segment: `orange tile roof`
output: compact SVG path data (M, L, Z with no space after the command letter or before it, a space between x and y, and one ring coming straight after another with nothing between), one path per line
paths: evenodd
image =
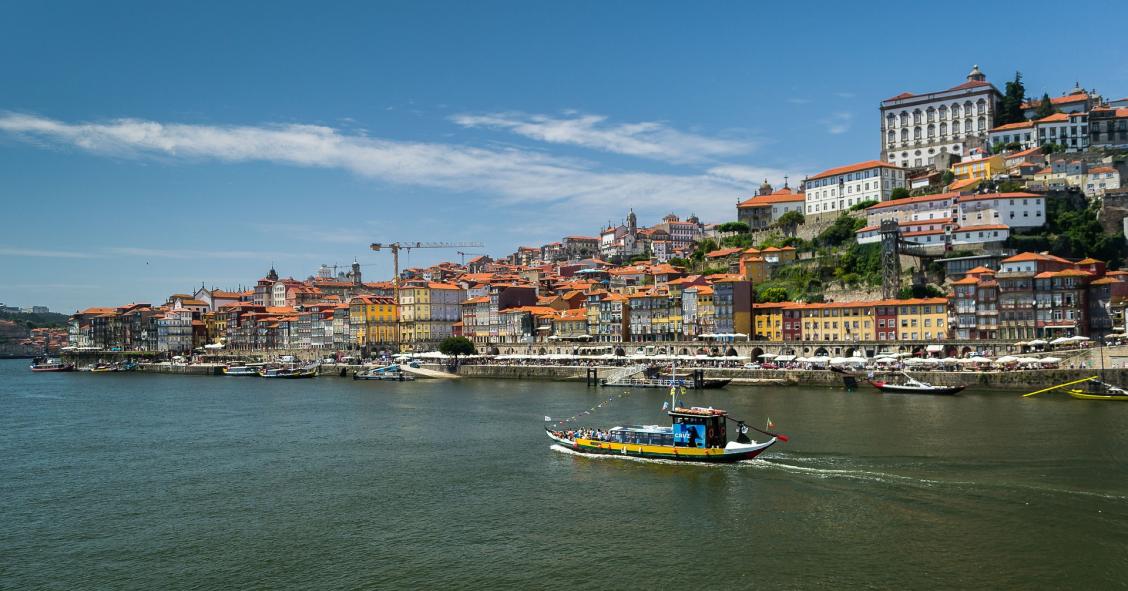
M1031 252L1024 252L1002 260L1001 263L1020 262L1047 261L1052 262L1058 262L1062 263L1073 264L1072 262L1066 259L1053 255Z
M959 197L958 193L950 192L946 193L905 198L897 200L882 202L866 208L866 212L886 208L934 201L938 201L946 199L951 199L955 197Z
M1006 156L1007 159L1023 158L1028 155L1036 153L1041 153L1041 146L1036 146Z
M977 231L1000 230L1009 230L1010 226L999 224L986 224L988 225L964 226L960 226L953 230L953 232L968 232Z
M1037 120L1037 123L1041 124L1041 123L1064 122L1068 121L1069 117L1066 113L1055 113L1048 116Z
M975 195L970 195L964 196L959 199L960 203L989 200L1020 198L1042 198L1045 196L1037 194L1022 192L1014 192L1012 193L995 193Z
M807 180L815 180L827 177L875 168L887 168L898 169L899 167L887 162L876 160L863 162L826 170L811 177Z
M978 284L979 280L978 278L969 276L964 278L957 281L952 282L953 285L971 285Z
M747 208L768 206L781 203L787 203L802 202L806 199L804 193L792 193L790 189L785 188L768 195L758 195L739 203L737 208Z
M977 266L965 272L968 274L994 274L996 271L984 266Z
M1117 278L1111 277L1103 277L1090 282L1091 285L1101 285L1119 283L1125 283Z
M978 178L971 178L967 179L957 180L948 185L949 191L957 191L979 183L984 179Z
M1099 166L1101 167L1096 167L1089 170L1089 173L1112 173L1117 172L1117 169L1109 166Z
M1024 122L1019 122L1002 125L991 129L990 132L994 132L1005 131L1015 129L1033 128L1034 123L1030 121L1022 121Z

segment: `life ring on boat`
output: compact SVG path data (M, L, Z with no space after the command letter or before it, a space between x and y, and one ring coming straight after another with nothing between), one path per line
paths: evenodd
M711 441L714 437L714 431L712 427L708 427L707 430L707 440Z

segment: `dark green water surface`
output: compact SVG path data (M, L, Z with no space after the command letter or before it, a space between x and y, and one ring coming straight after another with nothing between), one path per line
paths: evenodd
M901 396L802 388L735 388L688 395L690 403L721 407L760 426L768 416L792 439L753 461L723 467L575 456L552 449L541 428L544 415L569 416L621 391L561 383L475 380L402 383L110 374L31 374L25 361L0 361L0 589L144 589L485 588L652 589L855 588L1128 589L1128 403L1079 402L1058 394L1021 400L1016 393L971 392L955 397ZM663 421L661 391L636 391L592 415L591 425Z

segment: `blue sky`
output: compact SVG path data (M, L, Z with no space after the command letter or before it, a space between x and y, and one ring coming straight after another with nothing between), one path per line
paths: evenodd
M721 222L735 218L734 204L766 176L773 182L879 156L877 102L902 91L928 91L956 85L976 62L999 88L1020 68L1030 94L1066 92L1076 81L1117 97L1128 95L1128 38L1102 34L1081 58L1037 38L1061 4L1024 3L1022 10L983 4L965 37L935 5L824 3L487 2L312 4L191 3L171 10L148 3L21 3L7 5L0 32L0 194L7 223L0 238L0 302L15 305L45 304L57 310L162 299L202 283L223 287L251 284L273 264L283 276L307 277L322 263L347 264L357 257L371 279L390 277L389 257L366 250L373 240L480 241L496 256L572 234L593 234L609 219L620 220L631 206L647 224L669 211ZM896 33L909 23L931 23L944 30L944 44ZM453 251L419 251L407 262L415 265L459 257ZM1128 9L1110 3L1101 21L1121 22Z

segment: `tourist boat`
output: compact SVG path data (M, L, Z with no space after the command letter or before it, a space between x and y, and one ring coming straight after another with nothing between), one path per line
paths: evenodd
M258 377L259 375L260 368L248 366L226 366L223 370L223 375L234 376L249 376Z
M930 384L913 378L907 374L903 374L906 379L904 383L899 384L895 384L880 380L868 380L871 385L880 390L887 393L953 395L965 389L965 386L939 386Z
M667 412L673 424L669 427L656 425L618 426L610 429L598 436L590 432L545 429L547 436L561 446L576 452L586 454L696 462L724 463L752 459L779 441L787 441L786 436L760 431L771 437L765 442L751 441L746 434L748 428L744 423L730 418L725 410L697 407L688 408L676 407ZM738 436L735 441L728 441L726 421L736 422Z
M31 371L36 372L68 372L76 370L74 364L65 364L59 359L45 359L36 360L30 367Z
M119 370L115 365L111 364L103 363L98 363L93 366L89 371L96 373L100 373L115 372Z
M315 364L301 367L286 367L264 368L259 371L259 376L265 378L299 379L316 377L318 372L318 366Z

